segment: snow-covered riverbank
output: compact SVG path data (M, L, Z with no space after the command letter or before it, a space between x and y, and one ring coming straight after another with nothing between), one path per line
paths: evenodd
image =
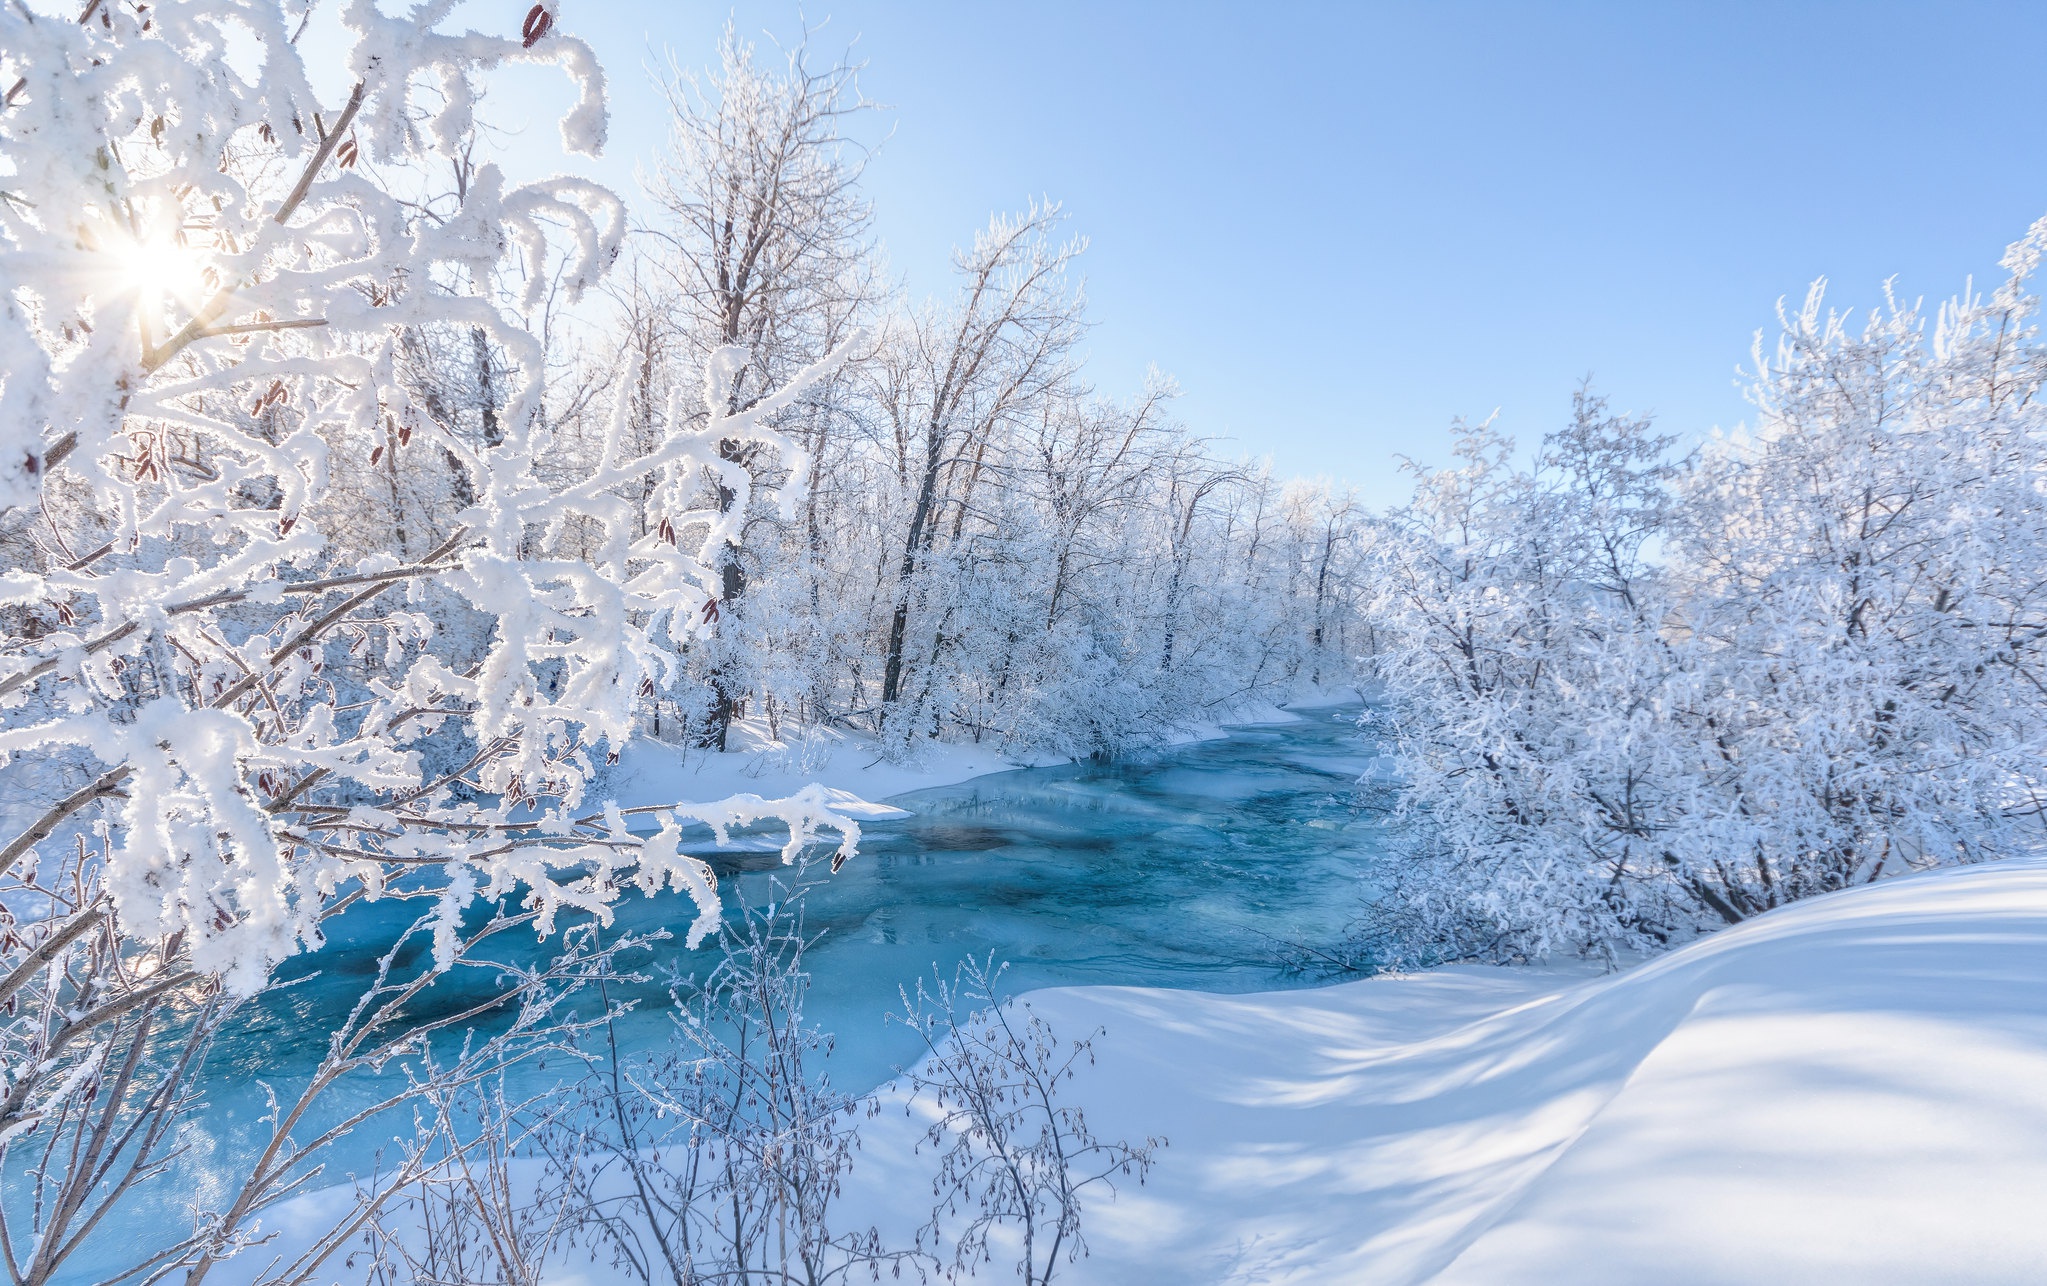
M1148 1183L1087 1207L1089 1257L1061 1271L1073 1283L1815 1283L2036 1283L2047 1262L2047 865L2024 862L1946 871L1801 903L1613 976L1579 970L1459 967L1298 992L1229 996L1123 988L1051 989L1028 998L1065 1033L1105 1026L1097 1064L1069 1089L1100 1138L1164 1133L1171 1139ZM897 1227L928 1191L929 1158L911 1155L923 1118L887 1108L868 1125L843 1214Z
M834 729L814 729L802 740L776 740L761 720L736 723L727 752L690 749L646 739L629 747L604 781L605 791L626 807L690 800L715 800L746 792L772 798L792 795L814 782L826 787L856 818L903 816L904 811L878 802L911 791L956 784L987 774L1063 763L1062 758L1010 755L994 744L925 743L914 760L888 760L871 736ZM1355 693L1345 690L1285 706L1259 705L1238 710L1228 721L1191 727L1164 738L1163 745L1181 745L1223 738L1232 727L1287 723L1303 717L1296 710L1315 710L1356 701Z

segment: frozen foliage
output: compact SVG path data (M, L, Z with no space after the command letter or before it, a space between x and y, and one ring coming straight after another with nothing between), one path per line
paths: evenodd
M2022 852L2039 832L2038 766L2047 743L2042 664L2047 637L2047 424L2037 394L2047 369L2028 284L2047 238L2045 220L2004 259L2012 276L1990 295L1964 294L1929 317L1896 300L1857 327L1811 292L1772 350L1757 342L1754 432L1715 442L1683 465L1667 463L1667 441L1582 393L1571 426L1546 440L1532 473L1511 467L1508 442L1488 427L1469 432L1453 469L1421 475L1414 500L1375 549L1373 618L1388 734L1401 759L1418 854L1389 901L1399 955L1508 957L1651 946L1711 924L1737 922L1791 900L1913 870Z
M40 831L99 797L123 796L104 896L126 931L151 939L182 932L195 965L246 992L310 937L311 911L348 879L378 883L391 865L445 867L450 923L467 898L519 890L548 916L564 905L599 914L624 883L706 890L704 868L675 858L676 825L786 818L801 838L836 820L818 797L682 810L644 841L614 812L580 810L594 755L613 753L632 736L634 694L666 673L719 589L714 565L737 519L692 506L688 489L705 468L747 479L715 454L725 439L796 450L764 423L816 375L728 413L743 352L714 352L702 377L709 422L640 454L607 451L572 485L549 485L537 463L551 448L539 344L520 319L552 266L573 293L615 254L623 216L610 194L570 178L510 189L494 166L469 164L471 81L508 57L560 60L595 91L586 48L558 33L537 43L436 31L441 8L394 20L364 2L346 10L359 84L330 122L307 86L285 11L261 5L178 5L142 14L99 5L83 24L7 15L8 65L30 73L7 113L9 321L6 374L11 539L27 565L8 576L7 754L72 757L97 769L94 789ZM409 469L448 468L449 534L416 558L373 552L338 565L316 519L330 473L410 449ZM407 370L406 343L449 323L482 332L508 363L492 442L439 421ZM435 163L459 162L460 202L423 218L384 170L430 182ZM612 490L645 478L665 535L638 535ZM221 53L228 26L255 32L264 58L253 84ZM446 645L422 605L430 578L438 607L470 612L467 637ZM430 772L427 745L449 723L470 755L451 772ZM601 139L601 105L585 102L563 127L578 144ZM593 534L591 557L556 557L557 535L572 521ZM500 293L495 270L512 253L527 285Z

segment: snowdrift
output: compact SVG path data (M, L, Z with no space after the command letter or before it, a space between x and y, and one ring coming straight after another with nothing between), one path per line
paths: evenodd
M1085 1217L1091 1256L1060 1271L1069 1282L1676 1283L2036 1283L2047 1276L2047 868L2032 861L1953 870L1822 898L1773 913L1622 973L1459 967L1300 992L1229 996L1119 988L1047 990L1028 999L1064 1033L1104 1026L1099 1064L1072 1087L1098 1137L1169 1135L1150 1182L1092 1202ZM888 1228L928 1189L928 1159L911 1155L920 1118L913 1107L870 1121L849 1196Z

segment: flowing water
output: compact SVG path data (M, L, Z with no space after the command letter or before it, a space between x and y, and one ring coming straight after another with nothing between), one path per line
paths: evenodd
M864 824L861 853L834 876L816 866L803 896L807 931L821 936L805 958L811 981L806 1017L837 1038L829 1069L836 1086L855 1090L879 1084L915 1055L917 1037L883 1018L898 1005L898 988L973 956L1008 961L1006 991L1070 984L1130 984L1218 991L1262 990L1312 982L1286 967L1286 944L1334 945L1356 911L1360 883L1383 849L1383 817L1361 806L1355 787L1374 757L1356 729L1356 706L1305 710L1297 722L1237 728L1224 737L1134 760L1018 770L895 797L910 817ZM206 1196L208 1159L241 1149L260 1127L266 1081L283 1094L303 1080L324 1050L324 1038L371 977L376 958L420 906L388 902L365 905L343 917L323 950L294 964L301 979L238 1018L209 1060L208 1107L185 1133L191 1152L177 1203ZM638 932L670 925L678 937L630 963L650 973L703 974L716 959L710 948L687 953L679 940L694 910L681 894L622 902L617 927ZM719 869L724 896L756 905L784 895L789 873L770 852L721 852L708 844L697 850ZM628 992L641 1003L618 1030L628 1047L644 1048L670 1038L666 985L652 981ZM368 1163L373 1139L391 1132L371 1126L341 1149L327 1173L337 1178ZM367 1084L329 1104L334 1111L373 1092ZM529 937L514 950L539 953Z

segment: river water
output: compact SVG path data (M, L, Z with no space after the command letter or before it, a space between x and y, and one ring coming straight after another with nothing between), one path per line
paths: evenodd
M806 1017L836 1038L830 1077L843 1090L877 1086L915 1056L917 1037L884 1017L898 1006L898 988L973 956L1007 961L1006 992L1070 984L1127 984L1235 992L1305 985L1317 981L1287 968L1285 944L1334 945L1357 911L1360 884L1384 850L1384 820L1360 802L1356 783L1374 767L1353 706L1305 710L1295 722L1249 726L1140 759L1018 770L895 797L909 818L865 823L860 854L834 876L815 866L803 894L806 929L819 937L805 959L811 981ZM206 1172L256 1137L264 1109L263 1083L287 1094L312 1070L331 1031L370 979L375 960L420 905L386 902L362 906L342 918L322 950L291 964L299 980L240 1015L208 1060L207 1107L187 1127L177 1193L154 1197L130 1219L188 1221L187 1201L208 1198ZM672 926L677 937L628 963L657 978L622 993L640 1002L618 1030L629 1049L670 1039L665 975L702 975L716 960L710 947L687 953L680 940L694 910L680 894L621 902L617 927L637 931ZM790 873L771 852L720 852L706 844L728 904L784 898ZM367 1167L379 1136L388 1142L393 1126L374 1122L337 1149L327 1172L334 1179ZM336 1094L323 1116L369 1099L375 1085ZM536 954L547 947L527 937L510 949ZM441 1003L460 1003L463 988L447 988Z

